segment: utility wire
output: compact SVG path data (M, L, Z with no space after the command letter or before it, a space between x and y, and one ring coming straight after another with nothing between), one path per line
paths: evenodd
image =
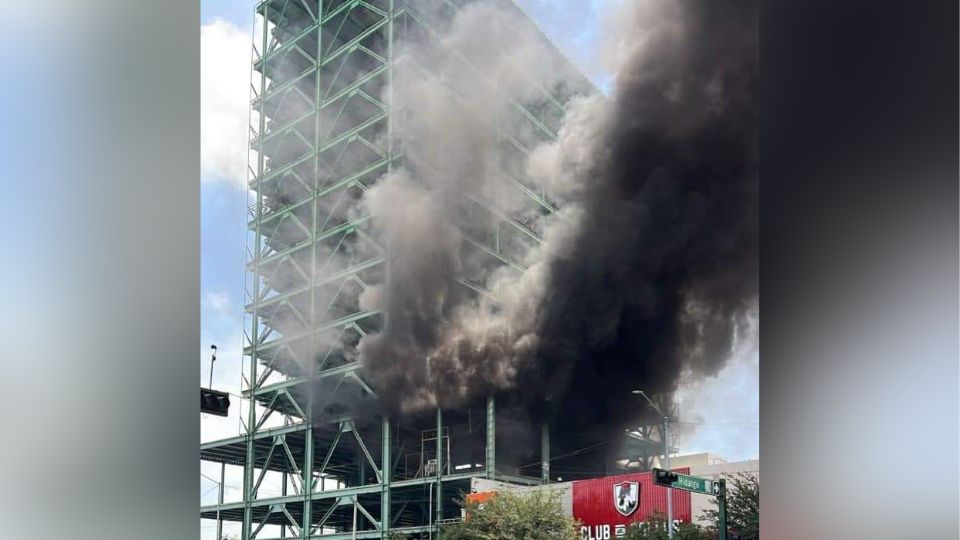
M675 420L670 423L679 424L712 427L759 427L759 424L741 423L712 423L693 421L683 421ZM556 456L551 456L551 461L557 460L581 454L598 448L620 440L619 437L614 439L609 439L605 441L578 449L567 453ZM540 460L520 466L519 468L526 468L541 464Z
M759 423L721 422L708 422L686 421L673 421L670 423L689 425L719 427L759 427Z

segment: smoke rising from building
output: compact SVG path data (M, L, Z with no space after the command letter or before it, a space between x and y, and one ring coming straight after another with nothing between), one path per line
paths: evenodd
M530 80L547 89L574 88L571 77L545 60L543 39L493 2L466 5L439 34L437 48L425 41L408 43L410 63L388 91L395 108L410 111L392 134L405 162L364 194L362 203L389 253L387 279L362 295L361 307L385 310L386 328L359 340L359 357L385 408L409 412L437 406L456 407L492 392L515 392L536 416L564 415L564 422L606 432L618 428L637 408L628 391L672 392L683 372L714 374L730 355L738 327L757 306L757 11L755 2L655 1L633 3L620 17L612 56L618 65L612 95L581 95L570 102L556 141L531 146L529 157L518 162L503 153L502 135L519 129L511 120L512 104L536 102ZM521 221L543 238L516 251L512 264L484 264L470 247L492 227L497 215ZM526 214L511 182L519 176L559 208L553 215ZM480 215L467 208L470 196L489 203L493 211ZM479 278L471 273L480 266L487 270ZM465 282L485 291L473 295ZM439 51L459 50L457 58Z
M540 303L538 360L526 381L540 381L565 418L577 418L580 425L617 429L637 410L629 390L639 387L651 392L673 393L683 372L714 374L732 354L734 342L758 302L757 159L757 11L755 2L644 2L635 4L619 41L621 55L614 93L608 101L593 97L571 108L557 144L543 147L530 158L530 175L556 192L573 218L559 226L568 227L554 256L545 259L547 280Z
M670 396L682 379L716 373L755 324L757 305L757 151L756 147L757 35L755 2L655 1L631 3L617 17L607 56L616 69L611 95L600 95L548 51L549 43L504 2L480 1L465 5L450 18L431 12L440 2L418 2L417 12L432 21L436 36L411 36L394 52L392 84L373 95L390 104L392 133L378 133L377 147L387 138L395 158L389 173L344 195L319 201L326 228L371 217L372 226L362 228L372 241L318 243L315 268L282 268L263 279L294 282L299 274L327 276L370 262L369 272L318 288L317 305L330 308L321 321L305 321L292 310L277 309L270 323L285 335L300 336L308 325L335 321L357 311L384 313L384 326L361 334L329 330L289 344L295 358L331 366L360 361L364 378L377 392L376 404L360 386L324 381L314 386L316 414L334 416L383 409L392 416L426 415L437 406L450 410L472 405L489 394L497 394L498 437L509 437L499 454L505 464L534 461L523 449L536 446L537 433L527 432L541 421L551 419L555 455L615 439L645 406L629 392L635 388ZM366 157L340 151L318 157L320 183L363 168ZM362 122L374 112L336 107L325 110L319 124L325 130ZM550 95L567 104L563 118L536 114L557 136L552 139L539 135L522 111L545 111ZM309 189L290 178L265 195L279 205L306 197ZM288 225L265 231L295 245L306 234ZM386 273L371 263L386 259Z

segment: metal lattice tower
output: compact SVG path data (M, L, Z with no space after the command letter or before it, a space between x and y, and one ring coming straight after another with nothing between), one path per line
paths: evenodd
M362 310L358 298L366 288L384 280L388 257L370 229L370 217L359 212L357 203L378 178L404 163L405 156L393 145L393 131L403 116L382 97L401 75L399 64L417 59L399 58L396 44L414 33L430 38L432 22L406 0L263 0L254 9L261 29L253 47L249 187L250 191L243 396L252 405L243 410L243 435L202 444L200 459L243 467L242 501L201 507L201 518L242 522L242 540L280 537L345 539L354 537L387 538L393 531L427 539L444 521L460 517L455 497L470 490L470 478L482 477L527 484L549 481L549 430L545 425L534 451L541 463L535 470L498 465L497 404L493 396L477 406L408 418L389 418L357 413L352 404L376 398L375 389L358 374L356 346L361 337L382 328L382 313ZM518 170L512 186L530 202L524 213L509 215L498 212L495 202L473 197L476 209L494 215L495 227L467 242L476 255L499 265L523 266L512 255L522 246L542 239L532 216L555 212L545 194L527 186ZM554 138L570 94L561 96L545 94L540 102L515 106L513 112L527 124L522 133L504 133L504 146L521 159L537 143ZM281 495L261 494L264 479L280 477ZM449 17L465 1L434 0ZM462 279L463 286L483 295L479 280Z

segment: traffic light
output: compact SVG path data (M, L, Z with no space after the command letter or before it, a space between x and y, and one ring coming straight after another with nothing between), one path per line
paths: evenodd
M228 416L228 411L230 404L229 393L209 389L201 388L201 412L225 417Z
M678 479L677 474L667 470L656 468L653 469L654 474L654 478L655 484L665 486L672 486Z

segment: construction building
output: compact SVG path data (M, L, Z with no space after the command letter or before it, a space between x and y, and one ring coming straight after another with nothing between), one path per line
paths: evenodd
M432 538L445 521L461 517L457 499L470 491L473 478L528 485L551 482L551 431L561 427L546 424L511 430L508 396L488 396L484 401L456 410L435 410L428 414L388 417L376 413L376 390L360 375L356 346L361 338L385 324L381 312L361 309L360 294L389 275L388 255L370 231L370 217L358 210L358 200L380 177L405 164L406 155L393 144L393 133L409 112L395 109L384 96L405 77L415 76L417 58L400 53L399 43L412 39L431 39L436 21L453 16L467 0L263 0L255 5L257 24L252 63L246 311L243 382L242 434L201 444L200 460L243 468L242 498L235 502L221 502L201 507L201 519L216 521L218 537L223 522L239 523L242 540L277 538L387 538L398 532L410 538ZM528 200L527 215L499 213L495 202L474 197L475 211L491 213L497 225L481 237L469 237L470 261L486 259L478 273L499 265L522 266L511 258L517 245L539 241L541 233L528 217L556 211L546 194L526 185L520 170L505 170L515 191ZM578 82L528 103L513 103L511 126L525 125L521 131L502 133L503 152L519 162L537 143L555 138L568 99L592 88L581 75ZM463 288L485 295L480 277L462 280ZM261 492L266 480L280 484L280 494ZM479 69L467 84L491 84ZM605 472L571 468L573 478ZM537 434L535 441L517 441L520 432ZM524 16L510 1L501 6ZM559 59L563 56L539 34ZM429 14L417 8L430 3Z

